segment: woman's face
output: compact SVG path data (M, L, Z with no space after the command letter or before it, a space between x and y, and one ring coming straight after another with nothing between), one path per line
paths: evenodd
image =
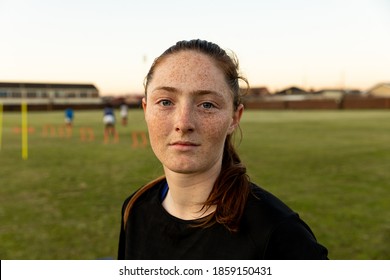
M148 128L151 146L155 154L165 168L173 172L189 174L201 173L216 168L220 168L222 159L224 142L228 134L232 133L238 124L243 110L242 104L235 112L233 108L233 98L222 71L216 66L213 60L206 55L195 51L183 51L165 57L156 67L152 78L148 85L147 96L143 101L143 107Z

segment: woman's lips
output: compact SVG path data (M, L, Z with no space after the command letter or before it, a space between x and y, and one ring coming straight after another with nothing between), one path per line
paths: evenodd
M198 145L200 144L194 142L188 141L176 141L171 143L168 145L176 149L184 151L191 150L201 145Z

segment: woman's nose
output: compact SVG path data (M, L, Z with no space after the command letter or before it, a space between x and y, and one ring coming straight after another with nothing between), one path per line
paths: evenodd
M184 105L179 108L178 108L176 116L175 130L178 132L184 132L182 133L190 132L194 131L195 127L195 122L193 108L189 105Z

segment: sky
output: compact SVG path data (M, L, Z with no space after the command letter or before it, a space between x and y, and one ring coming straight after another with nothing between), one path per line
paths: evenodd
M312 89L338 88L366 90L378 83L390 81L390 0L266 0L200 0L194 1L176 0L11 0L0 0L0 82L30 82L93 83L103 95L119 95L143 92L143 80L153 60L166 49L178 41L198 38L211 41L236 54L240 62L241 73L247 78L252 87L266 87L271 91L277 91L292 86L297 86L307 90Z

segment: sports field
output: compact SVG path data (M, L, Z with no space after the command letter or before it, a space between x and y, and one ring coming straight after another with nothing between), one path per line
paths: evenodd
M106 143L103 136L102 111L76 111L74 127L71 134L63 126L63 112L32 112L28 114L28 159L22 159L21 114L16 112L7 112L3 114L0 157L0 259L89 259L116 258L121 206L124 199L138 187L162 173L159 162L155 159L149 145L143 146L142 133L147 133L141 110L130 110L128 127L117 126L120 140ZM319 241L328 248L330 259L390 259L390 111L246 111L241 124L243 137L238 149L253 181L277 195L296 211L311 226Z

